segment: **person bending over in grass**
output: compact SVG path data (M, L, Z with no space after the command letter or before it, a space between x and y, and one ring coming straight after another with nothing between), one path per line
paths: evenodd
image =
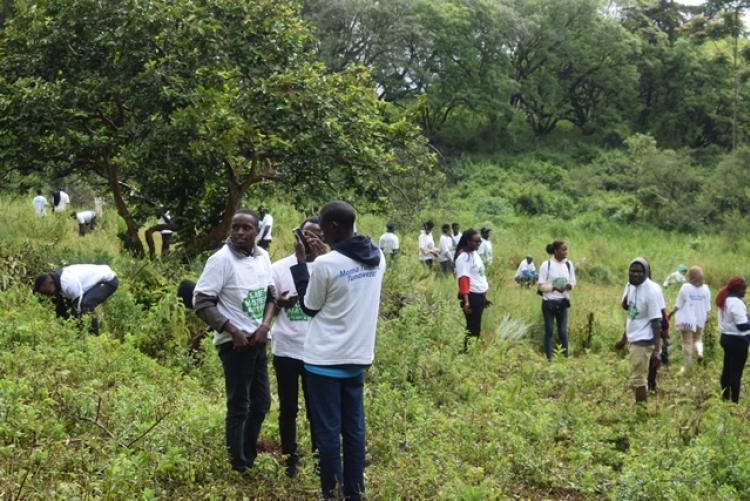
M481 325L483 309L491 304L487 299L488 283L486 276L485 264L479 255L478 250L481 243L481 236L475 229L468 229L463 234L456 249L454 258L455 264L455 272L458 282L459 298L466 321L466 333L464 339L463 350L465 354L468 349L468 342L470 337L479 337L481 333Z
M696 265L688 269L688 283L683 284L677 296L674 309L669 315L670 320L675 315L675 325L682 337L682 349L687 371L691 368L694 349L699 363L703 361L703 350L702 335L711 307L711 295L709 287L704 282L704 275L702 269Z
M296 420L298 412L298 400L299 386L301 382L307 417L310 420L309 397L304 368L304 345L310 317L303 311L299 303L290 268L297 263L296 253L273 263L272 270L274 284L279 294L275 311L277 318L271 331L273 360L273 365L276 376L279 402L279 429L282 453L288 455L286 461L286 475L293 478L296 474L299 458L296 437ZM304 234L320 240L321 232L317 215L305 220L300 227ZM306 255L306 263L312 263L318 255L312 252ZM312 450L316 451L314 429L312 435Z
M623 307L627 309L627 318L625 334L615 347L620 350L629 342L630 366L630 382L634 392L636 403L646 402L648 393L648 378L652 357L658 350L657 345L661 335L663 315L662 308L663 300L661 289L648 279L649 273L649 264L644 258L636 258L630 263L628 271L628 283L625 287L622 302Z
M276 294L272 279L271 263L267 252L255 244L259 222L258 213L242 208L232 216L229 239L226 244L209 258L195 287L193 302L196 313L214 332L213 341L223 366L227 399L227 410L225 422L225 438L233 469L244 474L253 466L257 453L256 443L271 401L267 370L266 345L273 315Z
M722 391L722 398L737 403L739 399L741 380L748 354L748 336L750 329L750 321L747 315L747 309L743 300L747 287L746 281L739 277L732 277L726 285L717 293L716 302L718 309L718 324L721 335L720 340L721 347L724 351L723 366L720 380Z
M77 264L64 267L47 274L41 275L36 278L33 289L35 293L39 293L51 297L56 306L56 312L58 317L68 318L71 313L79 318L84 314L91 314L91 320L90 333L99 335L99 323L94 313L94 309L101 304L115 292L119 284L115 273L108 265Z
M520 285L528 287L538 279L537 274L535 265L534 265L532 256L528 256L521 261L515 273L514 280Z
M544 322L544 347L547 358L551 361L553 354L553 321L557 324L558 335L566 358L568 357L568 311L570 307L569 293L576 285L575 269L572 263L567 259L568 249L567 245L562 240L557 240L546 246L547 253L553 256L540 266L539 276L537 284L537 293L543 297L541 306Z
M87 232L95 229L96 225L96 212L89 210L85 211L73 212L70 216L77 221L79 225L79 235L84 236Z
M299 238L296 245L297 264L291 268L300 306L305 313L311 316L304 345L304 363L315 443L319 450L320 480L323 497L330 498L341 496L348 500L360 500L365 490L364 477L365 453L364 373L374 359L374 348L382 282L386 266L384 255L366 236L354 235L355 211L347 202L337 201L326 204L321 210L319 217L324 241L332 247L332 251L324 254L325 247L320 239L309 233L304 236L312 252L319 256L311 266L307 262L307 250ZM343 469L341 458L343 437Z

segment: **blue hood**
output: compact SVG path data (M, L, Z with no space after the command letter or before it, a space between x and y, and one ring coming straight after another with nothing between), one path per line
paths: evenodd
M349 239L339 242L333 246L333 250L337 251L344 255L369 267L375 267L379 265L380 261L380 250L372 242L368 237L362 235L358 235Z

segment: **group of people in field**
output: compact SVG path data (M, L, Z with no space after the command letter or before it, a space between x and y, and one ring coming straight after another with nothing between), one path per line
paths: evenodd
M685 364L681 373L691 370L694 361L702 364L704 352L703 334L711 307L711 294L701 267L681 265L663 281L662 287L680 286L673 310L668 313L661 286L651 279L650 265L645 258L638 258L629 264L628 281L621 299L621 306L628 313L622 338L615 345L615 349L629 348L630 382L637 402L646 401L648 393L656 390L658 367L669 360L669 327L672 320L682 340L682 351ZM461 308L466 320L464 347L466 353L469 338L480 336L483 309L491 304L487 297L488 285L486 269L492 262L492 248L489 238L490 228L484 227L478 232L472 228L460 234L458 223L442 225L439 243L436 248L432 232L435 223L429 220L424 223L418 239L418 258L429 269L437 259L442 273L455 275ZM558 239L545 248L549 257L538 269L529 255L519 263L513 280L526 288L536 284L537 293L542 297L541 308L544 327L544 353L550 361L555 354L554 334L556 329L562 354L567 357L569 353L568 330L568 313L570 306L570 293L576 285L575 267L567 257L568 249L566 243ZM747 358L750 324L743 299L746 288L745 279L734 277L717 293L716 301L721 346L724 352L723 368L720 380L723 399L738 402L741 378ZM380 238L380 246L386 255L395 256L399 248L394 223L388 223L386 233Z
M368 237L356 234L354 209L344 201L327 203L318 214L304 219L294 231L295 245L287 256L272 263L269 254L273 221L268 215L242 208L233 215L227 242L209 257L197 283L184 281L177 292L213 332L213 343L223 366L226 395L225 439L232 469L246 475L257 458L258 438L272 399L267 368L266 345L270 339L279 405L279 431L287 476L296 476L300 458L297 434L298 397L301 389L311 432L311 449L317 457L321 491L326 498L360 499L364 494L365 441L364 376L373 359L381 289L387 261L399 255L399 240L391 222L376 246ZM679 267L664 286L681 283L674 309L668 313L661 287L651 279L649 261L638 257L631 262L621 304L627 315L625 331L616 348L629 347L630 381L637 402L646 401L649 389L655 389L662 344L672 318L683 339L683 351L687 366L703 360L702 334L711 308L711 295L700 267ZM444 225L437 250L431 235L434 224L427 220L419 237L419 258L429 269L437 259L443 272L455 276L460 304L466 321L464 351L470 338L480 336L483 309L489 305L486 267L493 262L489 228L459 232L458 224ZM564 241L557 240L545 247L549 258L536 269L530 256L519 264L514 280L525 287L536 284L544 323L544 351L549 360L555 355L554 330L559 335L559 353L568 357L568 313L571 293L576 285L575 269ZM38 276L33 291L53 298L60 316L90 314L118 288L117 276L108 265L77 264ZM716 295L724 360L721 383L723 397L738 402L742 372L747 358L750 324L743 299L747 283L735 276ZM91 330L98 334L98 324L93 316Z

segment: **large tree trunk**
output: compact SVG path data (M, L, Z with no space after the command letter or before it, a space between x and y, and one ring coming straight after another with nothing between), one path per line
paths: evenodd
M118 213L124 220L127 228L126 233L129 245L134 255L139 258L143 258L145 255L144 247L139 237L139 226L134 220L128 209L123 196L121 186L119 182L119 168L115 165L111 164L106 166L106 175Z

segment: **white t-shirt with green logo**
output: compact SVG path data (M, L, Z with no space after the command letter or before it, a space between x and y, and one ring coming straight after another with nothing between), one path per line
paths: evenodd
M302 360L304 355L304 344L310 317L305 314L297 302L292 308L282 308L278 315L271 331L272 345L272 355L287 357ZM279 296L288 291L293 295L297 295L290 268L298 263L295 254L272 263L272 271L273 281ZM314 263L308 263L308 270L312 269Z
M485 293L488 289L488 282L486 276L486 272L485 265L478 253L479 252L462 252L455 261L455 274L458 279L465 276L470 278L470 292L475 293Z
M253 333L261 324L269 286L273 285L270 259L266 250L256 247L253 256L241 257L232 252L226 244L218 251L210 256L195 287L195 294L199 293L218 298L217 310L235 326L249 334ZM231 335L226 332L214 332L213 344L218 345L231 341Z

